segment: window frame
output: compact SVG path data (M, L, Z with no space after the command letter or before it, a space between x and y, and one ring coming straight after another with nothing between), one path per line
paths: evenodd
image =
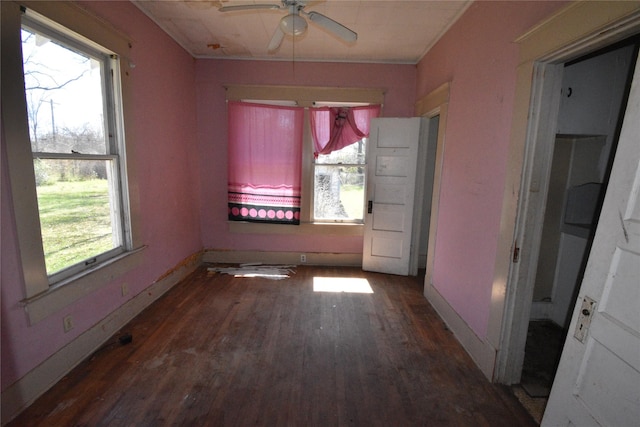
M128 243L121 252L100 263L94 263L88 268L51 285L47 275L42 245L33 160L30 141L24 85L21 43L22 17L26 14L31 19L40 20L57 30L79 38L92 46L99 46L109 53L111 59L117 60L113 72L115 84L113 90L121 101L113 105L115 119L123 125L114 127L116 139L124 144L124 135L128 134L126 118L130 110L131 101L129 73L133 67L128 57L131 44L127 37L80 7L72 3L26 1L21 4L10 2L2 2L2 94L3 149L6 149L17 242L24 286L24 298L21 302L27 312L29 323L33 325L62 309L78 299L99 289L142 263L144 246L136 238L140 225L140 205L137 197L131 197L125 186L121 188L122 210L127 216L123 219L128 225L122 240ZM120 176L126 176L130 185L136 182L136 170L132 167L132 139L128 138L128 146L120 145Z
M104 263L132 248L128 207L127 202L128 198L126 168L123 167L119 153L124 151L124 145L122 116L117 113L122 102L119 83L120 77L118 56L94 42L83 37L40 15L26 10L21 21L21 30L25 28L43 35L67 48L97 60L101 69L101 77L103 126L105 142L105 154L91 154L52 152L32 152L33 159L56 160L102 160L111 162L112 178L109 183L110 191L117 215L113 215L112 234L117 235L118 246L65 267L48 275L49 286L53 286L94 267Z
M310 221L315 224L356 224L363 225L365 220L365 212L367 188L367 175L366 171L368 166L368 154L367 149L369 141L368 136L354 143L355 145L360 141L365 140L365 144L364 163L318 163L315 158L312 163L312 170L311 174L312 178L312 187L313 189L310 195L311 198ZM323 218L320 219L315 217L315 201L316 203L315 178L317 167L340 168L349 168L353 167L360 168L365 168L364 177L362 207L362 219L345 219L333 218L335 219Z
M380 104L383 108L385 91L383 89L367 88L309 87L297 86L282 86L236 85L229 84L225 86L228 101L256 100L295 103L298 107L305 107L304 122L304 130L305 140L303 141L301 218L299 226L289 227L277 224L260 224L229 221L229 230L233 233L292 234L353 235L363 235L364 221L360 222L343 221L339 222L313 222L313 191L314 167L313 150L309 120L309 108L330 105L352 106L356 105Z

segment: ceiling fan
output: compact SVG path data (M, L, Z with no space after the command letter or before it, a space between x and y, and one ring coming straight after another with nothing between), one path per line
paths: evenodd
M282 0L280 4L252 4L220 7L218 11L225 12L255 10L268 10L272 9L287 10L288 14L281 19L270 41L267 49L269 53L275 52L280 46L285 35L296 36L304 34L307 29L307 23L303 16L305 16L311 21L327 30L348 43L357 41L357 33L343 25L324 15L313 11L305 13L304 9L308 0Z

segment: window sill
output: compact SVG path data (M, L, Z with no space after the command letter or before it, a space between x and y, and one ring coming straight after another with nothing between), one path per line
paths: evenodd
M261 224L257 223L228 221L228 230L232 233L259 234L301 235L324 235L347 236L363 236L364 224L344 223L303 223L297 226L276 224Z
M93 268L83 271L52 286L46 291L35 296L22 301L29 318L30 324L32 325L61 310L70 304L102 287L133 268L141 262L143 252L146 246L142 246L114 257Z

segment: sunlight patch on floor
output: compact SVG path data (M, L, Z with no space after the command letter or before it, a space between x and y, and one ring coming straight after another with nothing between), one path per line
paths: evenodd
M330 292L337 293L341 292L350 293L357 293L370 294L374 293L367 279L361 278L326 277L313 277L313 288L314 292Z

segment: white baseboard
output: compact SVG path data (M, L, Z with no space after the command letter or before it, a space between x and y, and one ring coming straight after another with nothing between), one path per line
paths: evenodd
M144 290L114 311L97 324L76 338L2 392L1 397L1 409L2 425L8 423L79 364L99 348L131 320L166 292L192 272L202 263L201 252L189 257Z
M205 250L203 257L203 262L214 263L227 263L236 264L257 262L271 264L319 265L334 266L351 266L362 267L362 253L348 253L350 254L339 253L290 252L252 251ZM301 255L306 255L306 263L301 262Z
M478 337L475 333L432 285L426 285L424 293L425 296L466 351L471 357L489 381L493 381L494 372L497 354L497 350L492 345Z

